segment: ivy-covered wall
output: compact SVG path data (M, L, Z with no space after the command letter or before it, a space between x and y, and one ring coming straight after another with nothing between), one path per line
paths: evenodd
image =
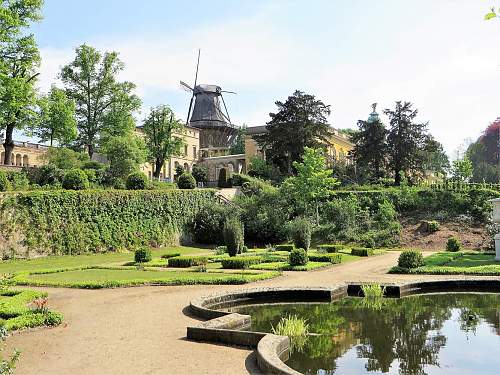
M116 251L136 245L147 244L159 246L176 242L181 234L186 233L194 215L205 205L215 200L214 190L197 190L135 191L109 190L65 191L38 191L5 195L1 198L0 209L0 242L4 243L2 251L5 254L14 253L31 256L35 254L76 254L86 252Z

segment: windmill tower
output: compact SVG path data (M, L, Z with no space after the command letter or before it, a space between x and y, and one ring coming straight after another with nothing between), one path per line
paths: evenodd
M235 94L234 92L222 90L220 86L209 84L197 84L198 71L199 65L200 51L198 51L198 60L193 88L184 82L180 81L181 86L187 91L192 93L187 118L186 125L200 129L200 146L203 156L219 155L227 150L234 142L237 134L238 126L232 124L227 109L224 99L223 93L228 93ZM225 111L224 113L221 108L221 101Z

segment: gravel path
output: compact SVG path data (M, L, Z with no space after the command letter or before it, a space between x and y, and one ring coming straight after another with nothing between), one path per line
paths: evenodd
M344 281L398 281L424 278L420 276L386 274L387 270L396 263L399 252L389 252L383 255L312 272L288 272L279 278L240 286L192 286L142 287L96 290L88 290L53 288L41 288L49 292L50 307L65 314L65 324L55 328L42 328L15 334L8 339L7 354L14 346L23 352L16 373L28 375L59 374L206 374L258 374L252 351L247 349L192 342L185 340L186 326L195 322L185 308L193 298L212 293L230 290L267 286L331 286Z

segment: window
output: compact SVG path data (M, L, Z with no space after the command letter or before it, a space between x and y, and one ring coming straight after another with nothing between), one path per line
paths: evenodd
M197 150L196 146L193 146L193 158L196 159L197 157Z
M184 155L187 156L188 151L188 147L186 144L184 147Z

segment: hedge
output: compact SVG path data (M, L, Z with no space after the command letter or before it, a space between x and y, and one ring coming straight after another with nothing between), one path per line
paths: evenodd
M209 261L207 257L193 256L176 256L178 257L173 257L168 259L168 266L170 267L181 268L188 268L193 266L197 266L205 264Z
M334 264L338 264L341 263L342 259L342 255L340 254L332 253L328 253L326 254L309 254L308 256L310 261L319 262L329 262Z
M181 233L186 232L196 213L205 206L215 201L214 191L209 189L199 190L124 191L116 190L57 191L35 191L12 194L7 194L0 198L0 236L11 242L11 247L19 252L26 250L57 255L109 251L143 245L161 246L173 244Z
M373 249L367 248L361 248L357 247L359 248L352 248L351 251L351 255L356 256L362 256L364 257L368 256L372 256L374 253Z
M276 251L291 251L295 248L294 244L282 244L280 245L276 245L275 247Z
M248 268L252 265L258 264L262 262L262 258L258 256L245 256L243 257L232 257L224 259L221 260L222 268L227 269L244 269Z
M317 250L318 252L335 253L339 252L339 251L344 249L347 247L344 245L336 244L330 245L332 244L327 244L323 245L319 245L317 246Z

